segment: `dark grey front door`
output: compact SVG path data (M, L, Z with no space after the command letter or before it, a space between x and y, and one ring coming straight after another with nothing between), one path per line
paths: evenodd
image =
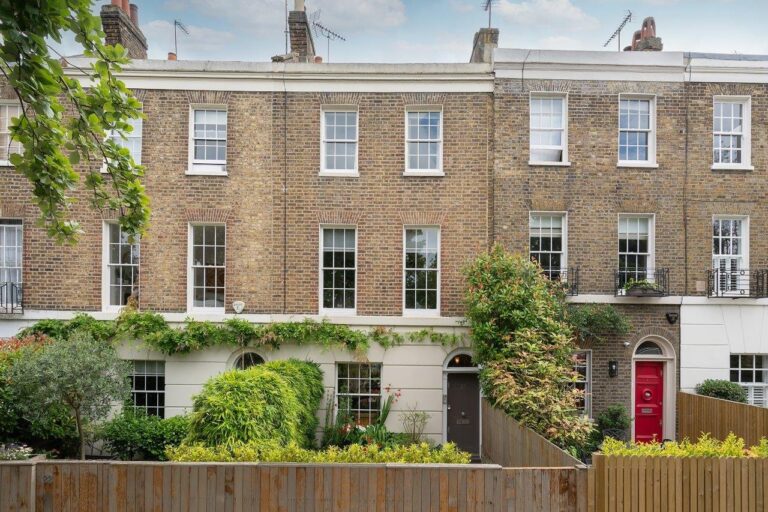
M480 418L480 401L478 375L474 373L447 373L447 441L455 443L460 449L479 456Z

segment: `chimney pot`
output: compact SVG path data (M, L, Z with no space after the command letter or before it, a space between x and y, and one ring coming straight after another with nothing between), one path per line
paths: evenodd
M177 56L176 53L172 52L168 52L168 55L167 60L171 61L175 61L177 60Z
M122 0L121 6L122 10L126 13L126 15L130 16L130 10L129 3L130 5L130 0Z
M111 0L111 5L118 7L121 9L122 9L122 0Z
M297 11L304 11L305 9L305 4L304 0L295 0L294 6L294 10Z
M316 64L320 64L324 61L323 60L322 56L318 55L317 54L314 58L314 63Z
M131 3L130 6L130 16L131 20L136 27L140 26L139 25L139 7L135 4Z

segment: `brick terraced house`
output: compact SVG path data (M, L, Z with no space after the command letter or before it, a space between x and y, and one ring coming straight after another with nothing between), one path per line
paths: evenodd
M405 333L427 328L464 337L460 348L411 342L385 350L374 344L364 359L343 350L288 345L272 351L218 347L185 355L163 356L135 342L122 345L120 354L135 362L134 400L150 412L166 416L185 413L205 380L227 369L290 356L320 362L329 394L346 400L360 422L372 421L389 389L402 391L387 426L399 430L398 411L415 406L431 415L424 433L436 441L453 440L474 453L479 453L479 389L463 315L463 265L495 242L537 259L549 277L567 282L571 302L615 304L634 323L631 334L581 349L574 358L586 393L584 413L594 416L615 402L632 410L634 438L675 437L675 390L692 388L704 378L730 378L749 388L751 401L766 406L768 290L766 174L768 166L768 57L690 54L657 51L591 52L498 49L496 29L478 31L470 64L325 64L318 62L302 1L289 15L291 53L274 57L272 63L146 60L146 41L138 28L138 10L105 5L101 15L109 43L121 42L135 59L120 76L142 103L146 117L123 142L146 169L145 183L153 208L148 234L130 245L111 216L90 210L83 199L73 210L85 231L76 247L57 247L36 224L27 181L9 167L6 153L0 169L0 338L44 318L70 318L80 311L112 320L132 296L143 310L161 312L171 324L192 318L217 322L236 316L257 323L320 318L366 330L381 326ZM19 111L10 90L0 89L0 146L9 151L7 121ZM72 58L69 74L88 62Z

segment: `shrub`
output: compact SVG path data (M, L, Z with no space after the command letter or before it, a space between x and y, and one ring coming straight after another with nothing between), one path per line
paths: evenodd
M189 432L189 419L184 416L177 416L166 419L148 415L142 410L127 406L122 413L103 425L100 430L99 435L103 441L108 452L117 459L124 460L166 460L165 451L167 447L180 445Z
M602 433L611 430L617 430L626 431L630 428L631 420L628 412L625 406L621 404L614 404L607 407L602 413L598 415L596 423L598 431Z
M190 430L187 441L192 444L229 447L239 443L256 443L273 441L281 445L292 443L304 444L304 432L300 423L302 412L296 394L285 377L262 365L242 370L231 370L215 377L205 383L201 392L193 399L193 411L190 416Z
M747 393L739 384L724 380L708 379L697 385L695 390L697 394L710 397L743 403L747 403Z
M606 342L610 335L619 336L628 334L632 327L628 319L611 304L588 304L578 305L570 304L566 310L567 314L566 319L572 328L577 339L585 343L600 344Z
M655 441L647 443L626 443L610 438L606 438L600 450L606 455L665 457L741 457L750 456L750 452L746 450L744 440L731 433L722 441L714 439L708 434L703 434L696 442L692 442L687 438L679 442L670 441L659 443ZM761 448L757 447L756 453L763 453Z
M299 414L299 423L305 438L302 446L314 446L318 423L316 414L324 393L323 374L319 367L316 363L294 359L287 360L277 360L266 363L262 366L277 373L286 380L295 393L300 407Z
M169 460L181 462L286 462L309 463L439 463L466 464L470 462L470 454L460 451L452 442L433 449L426 443L404 446L381 447L374 445L363 446L355 444L343 448L331 447L321 451L307 450L293 444L282 447L275 446L274 443L249 443L247 444L236 444L229 447L207 447L200 445L190 445L184 444L176 448L168 448L167 453Z
M565 297L562 288L545 277L537 264L522 256L512 256L497 245L490 252L480 255L465 271L469 288L466 293L467 313L477 361L481 366L480 379L484 394L492 404L562 448L581 450L587 443L593 427L588 419L579 415L577 404L580 392L566 383L577 379L572 367L571 355L575 349L572 330L565 321Z
M32 448L22 444L0 444L0 461L25 460L31 458L33 452Z

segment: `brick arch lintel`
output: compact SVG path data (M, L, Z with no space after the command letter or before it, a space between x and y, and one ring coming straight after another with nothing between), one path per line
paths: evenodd
M673 332L667 329L659 327L647 327L642 329L633 335L631 344L632 348L632 353L633 355L639 344L649 339L647 338L658 338L662 339L670 345L676 353L676 356L679 356L678 351L677 335Z
M410 211L406 212L401 212L400 215L403 225L442 225L445 219L446 213L445 211Z
M231 209L217 209L195 208L184 210L184 217L187 222L200 223L226 223L231 212Z
M318 224L341 225L357 225L362 215L360 211L329 210L318 212Z
M212 91L189 90L184 91L190 104L201 104L224 105L228 104L231 93L230 91Z
M27 208L23 202L10 201L0 201L0 218L26 219Z

